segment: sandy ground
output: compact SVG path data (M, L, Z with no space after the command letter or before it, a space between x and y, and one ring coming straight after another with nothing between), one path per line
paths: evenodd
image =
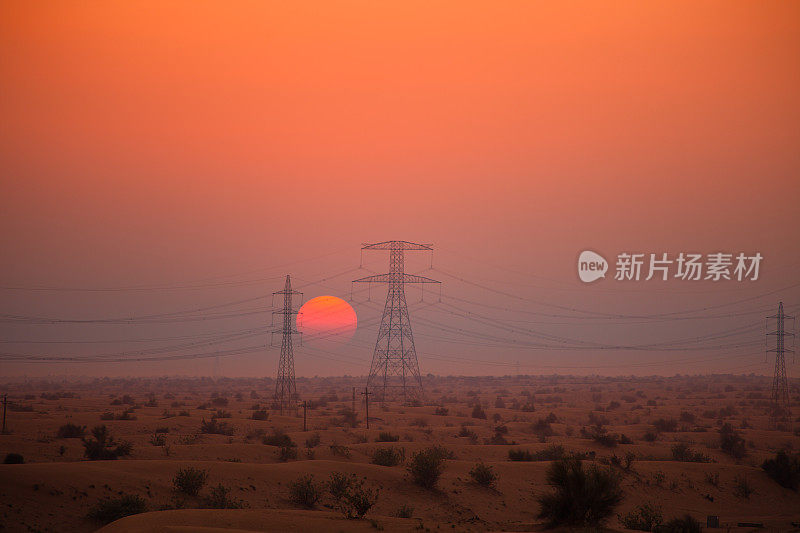
M0 435L0 454L22 453L26 464L0 464L0 491L3 531L95 531L104 525L86 517L99 500L132 493L146 499L148 513L131 516L104 527L103 531L336 531L387 530L527 531L543 529L536 497L551 490L544 480L550 461L510 462L509 449L537 452L558 443L569 451L593 454L586 460L619 472L626 495L617 512L623 514L643 503L659 504L666 519L688 512L703 523L710 514L735 531L737 522L760 522L770 531L794 531L790 523L800 521L800 494L778 486L759 465L779 449L800 450L800 438L791 432L767 430L766 406L770 383L766 378L722 376L624 379L522 376L502 378L431 378L426 381L426 403L417 407L370 404L370 430L366 429L361 394L356 403L358 426L349 428L340 411L352 406L352 388L364 382L342 378L303 380L299 385L303 397L315 403L308 411L308 431L303 431L302 409L296 415L269 410L271 380L106 380L80 384L32 382L7 386L12 406L8 413L9 434ZM306 473L323 483L333 471L354 474L380 493L376 505L363 520L347 520L325 496L312 511L303 509L289 501L289 483ZM413 485L404 465L389 467L370 464L376 447L401 446L407 455L436 443L454 452L435 491ZM113 461L88 461L80 438L57 438L58 428L69 422L88 429L106 423L116 441L132 443L132 455ZM177 496L172 481L176 471L189 466L209 470L208 483L198 498ZM747 443L747 456L737 460L720 450L718 428L727 422L739 430ZM280 462L279 448L262 443L261 434L283 429L297 445L298 458ZM222 483L243 509L202 509L204 493ZM606 447L581 432L600 419L610 434L626 436L632 443ZM468 472L480 460L493 467L499 478L495 488L484 488L472 482ZM671 448L679 441L708 457L708 463L674 461ZM232 436L200 433L201 421L215 417L234 429ZM657 432L651 442L644 435L654 430L653 421L675 418L678 430ZM130 420L101 420L102 413L120 414L131 407ZM533 424L553 413L549 431L537 430ZM384 430L400 438L396 443L375 442ZM612 457L633 457L630 468L613 465ZM484 407L486 419L471 416L476 401ZM413 508L412 518L396 518L401 507ZM266 407L268 420L253 420L253 413ZM607 523L614 531L623 529L616 516ZM742 495L742 479L753 491ZM158 429L165 442L153 437Z

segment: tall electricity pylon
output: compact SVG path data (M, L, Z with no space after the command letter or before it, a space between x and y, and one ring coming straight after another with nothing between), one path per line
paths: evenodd
M422 399L422 384L405 294L404 285L408 283L442 283L430 278L404 273L404 251L433 251L432 245L412 243L405 241L387 241L379 243L364 244L361 250L390 250L389 273L370 276L355 280L354 283L387 283L389 287L376 342L367 385L368 391L376 395L377 399L383 403L390 398L400 398L406 403Z
M777 429L790 430L791 420L789 393L785 363L785 352L794 353L794 350L785 348L785 337L794 337L794 333L786 333L784 323L785 319L793 319L795 317L784 315L783 302L779 302L778 315L771 316L766 319L776 319L776 330L766 334L776 337L776 347L767 351L776 353L775 364L775 372L771 395L769 424L771 429Z
M296 389L292 335L300 333L295 326L295 316L297 312L292 305L292 295L302 295L302 293L292 290L290 276L287 274L284 290L273 293L273 297L277 295L283 295L283 310L274 311L273 316L277 314L282 315L282 328L277 330L272 333L282 333L281 350L275 392L275 400L279 407L281 414L286 409L296 410L298 397Z

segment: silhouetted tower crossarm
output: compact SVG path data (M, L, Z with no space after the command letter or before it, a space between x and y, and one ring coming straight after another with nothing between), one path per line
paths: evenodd
M771 429L791 430L791 415L788 382L785 365L785 353L795 353L792 349L786 347L785 342L786 337L794 337L794 333L785 332L785 320L794 320L794 317L785 315L782 302L779 302L778 314L766 318L769 320L774 318L777 329L766 334L775 337L775 348L766 351L775 353L775 371L770 401L769 425Z
M352 281L356 283L388 283L387 297L381 320L366 388L376 394L381 402L385 402L389 396L400 395L404 402L420 400L422 396L422 383L404 289L405 284L438 284L442 282L426 277L404 273L404 251L433 251L432 245L400 241L386 241L372 244L365 243L361 250L390 250L389 272L365 277Z
M290 276L287 274L284 290L273 293L273 295L283 295L283 308L274 312L272 316L281 315L282 327L272 333L282 334L281 348L275 392L275 400L282 414L286 407L296 411L297 403L297 395L295 377L292 335L299 334L295 326L295 316L299 312L293 308L292 297L303 293L292 290Z

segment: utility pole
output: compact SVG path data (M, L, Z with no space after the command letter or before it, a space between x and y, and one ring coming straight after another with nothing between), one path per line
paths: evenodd
M770 429L781 429L787 431L791 431L791 417L788 385L785 364L785 352L794 353L794 350L785 348L785 337L794 337L794 333L786 333L784 321L795 318L784 314L783 303L779 301L778 314L766 318L776 320L776 330L766 334L776 337L776 347L767 351L775 353L775 370L771 396L769 419Z
M364 392L360 393L365 396L365 407L366 425L366 429L369 429L369 395L372 394L369 390L366 386Z
M302 403L303 413L303 431L306 432L307 430L307 413L306 415L307 407L307 402L305 399Z
M378 393L381 403L385 403L389 396L400 395L404 403L421 400L423 392L422 384L404 288L405 284L442 283L438 280L404 273L404 251L433 251L432 244L422 244L405 241L387 241L363 245L361 250L390 250L389 273L364 277L353 281L355 283L387 283L389 287L366 386Z
M276 332L282 334L281 350L275 392L275 401L279 404L280 414L283 415L284 408L290 406L296 413L297 403L297 394L295 378L292 335L299 334L294 322L297 311L293 308L292 299L293 295L301 295L302 293L292 290L290 276L286 275L285 290L273 293L273 297L277 295L283 295L283 310L273 311L273 316L277 314L282 315L282 327L278 330L273 331L273 336Z
M6 422L7 400L7 395L5 392L3 395L3 410L2 429L2 433L0 433L1 434L6 434Z

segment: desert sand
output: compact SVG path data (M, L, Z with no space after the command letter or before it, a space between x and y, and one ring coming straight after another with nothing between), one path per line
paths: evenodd
M621 477L626 497L606 526L609 530L625 530L618 517L647 502L659 506L665 519L689 513L705 526L707 516L716 514L726 531L751 531L739 522L762 523L766 531L791 531L800 519L800 494L776 484L760 467L779 450L800 451L800 437L790 430L768 430L767 410L771 380L757 376L723 376L620 378L554 376L460 377L426 377L424 401L412 407L398 402L370 403L370 429L366 428L362 378L318 378L297 380L301 399L308 401L307 431L303 431L303 411L281 413L272 409L273 379L115 379L57 382L34 380L9 384L8 434L0 436L0 454L22 454L25 464L0 464L0 496L4 505L0 519L4 531L262 531L351 531L388 530L524 531L545 529L536 497L551 490L544 477L551 462L543 452L559 445L568 453L581 453L585 462L612 469ZM379 495L364 519L347 519L326 491L311 510L292 502L289 484L308 473L321 485L334 472L353 474ZM105 423L116 443L130 442L130 453L115 460L87 460L82 439L58 437L59 429L67 423L84 427L87 440L93 427ZM451 452L435 490L414 485L406 468L412 452L439 444ZM141 496L148 511L106 525L88 516L100 501L125 494ZM197 496L180 495L173 486L174 474L188 466L208 471L208 481ZM728 422L746 442L745 457L735 458L720 448L720 427ZM405 461L395 466L372 464L375 449L390 446L403 450ZM481 460L499 476L494 487L479 486L468 473ZM205 496L219 484L226 486L233 509L209 509ZM290 437L296 457L281 457L281 447L263 443L277 431ZM702 462L675 460L673 445L683 442ZM200 425L213 419L224 425L223 434L202 433ZM534 460L510 461L509 450L530 451ZM347 411L355 404L356 422L348 421ZM397 442L377 442L384 431ZM792 393L797 402L797 382Z

